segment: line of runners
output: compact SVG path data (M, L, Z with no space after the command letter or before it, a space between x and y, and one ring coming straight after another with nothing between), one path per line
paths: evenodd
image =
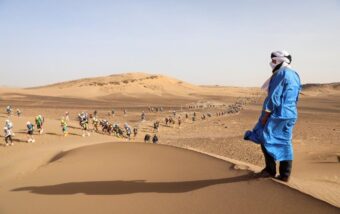
M91 120L93 128L92 131L103 134L113 135L117 137L128 138L126 139L131 140L131 135L136 138L138 131L138 127L131 128L131 127L128 123L124 123L124 127L120 127L118 123L111 123L106 119L98 119L98 112L96 109L93 114L89 114L86 112L79 113L77 118L82 131L82 137L90 136L89 124ZM26 124L27 142L30 143L34 143L35 139L33 134L36 126L39 134L43 134L45 119L41 114L35 117L35 124L28 120ZM248 103L254 102L254 100L250 98L246 98L244 99L239 99L233 104L228 106L227 111L216 112L216 116L220 116L237 113ZM10 146L14 145L13 140L15 134L13 130L13 123L8 119L7 119L4 126L5 146ZM172 111L172 115L164 118L165 125L168 126L178 124L178 127L181 128L182 120L181 115L177 116L177 111ZM153 123L154 135L146 134L144 137L144 142L148 143L152 139L152 143L158 143L158 138L157 134L159 130L160 123L158 120ZM61 130L64 137L68 136L68 133L70 117L69 112L65 112L65 114L60 121ZM197 113L193 112L190 116L189 113L185 113L185 119L191 119L194 123L197 119ZM163 107L149 107L149 112L163 112ZM13 114L13 110L12 106L6 106L6 112L9 117ZM212 113L201 113L201 119L204 120L208 117L212 117ZM146 121L146 113L142 110L141 117L141 122ZM21 109L16 109L16 116L21 117L22 113ZM110 112L109 116L115 116L115 111L113 108ZM125 117L128 110L124 109L123 112Z

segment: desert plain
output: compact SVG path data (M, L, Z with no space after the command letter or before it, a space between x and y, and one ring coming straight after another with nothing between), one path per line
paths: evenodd
M340 213L340 83L304 85L298 104L299 117L293 135L294 156L292 176L288 183L283 183L270 178L258 178L253 175L264 167L264 161L260 146L243 140L245 130L252 129L258 119L266 93L257 88L213 86L199 86L184 82L171 77L141 73L129 73L118 75L84 79L33 88L0 88L0 124L5 124L5 120L10 119L14 125L14 145L5 147L2 140L0 150L0 214L27 213L201 213ZM129 139L94 131L90 122L91 135L83 138L77 117L78 113L85 111L91 114L97 109L99 119L106 119L111 122L138 128L138 135ZM35 132L35 143L27 143L26 122L31 121L40 114L45 117L44 131L41 135ZM69 111L69 135L65 137L61 131L60 120ZM159 140L158 144L144 143L145 134L157 135ZM175 118L175 124L166 125L165 117ZM14 111L12 115L7 115L5 110L8 105L12 106ZM155 132L153 125L156 120L160 122L159 130ZM18 108L23 112L19 118L14 112ZM141 121L141 113L145 112L145 121ZM176 122L179 116L182 121L181 126ZM162 111L149 110L162 107ZM191 119L196 113L195 122ZM115 114L109 114L114 108Z

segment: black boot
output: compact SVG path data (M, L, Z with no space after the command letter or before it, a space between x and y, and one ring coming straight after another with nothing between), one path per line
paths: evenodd
M292 165L292 160L287 160L289 161L281 161L280 163L279 172L280 170L280 175L276 177L277 179L282 181L287 182L289 181L290 173L291 175Z
M261 148L263 152L265 160L265 165L266 165L264 169L260 172L264 172L264 171L270 174L271 177L275 177L276 173L276 164L274 158L270 155L262 144L261 143Z

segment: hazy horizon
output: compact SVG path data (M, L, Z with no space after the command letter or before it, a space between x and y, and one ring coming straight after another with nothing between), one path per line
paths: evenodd
M137 1L98 1L88 0L80 1L52 0L48 1L38 0L0 0L0 68L1 72L0 85L14 87L29 87L40 86L83 78L103 76L131 72L139 72L165 75L198 85L247 86L260 86L270 75L269 58L271 51L284 49L291 53L293 58L292 66L300 75L303 83L323 83L340 82L340 73L337 64L340 47L340 26L340 0L312 1L289 1L281 2L246 0L240 1L204 0L162 1L149 0Z

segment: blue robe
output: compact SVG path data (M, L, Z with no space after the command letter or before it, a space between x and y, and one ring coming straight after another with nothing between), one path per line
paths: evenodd
M276 161L293 160L292 136L293 128L296 122L298 116L297 111L297 105L299 94L302 88L299 76L294 70L286 67L281 67L272 77L269 86L268 95L263 104L263 110L257 123L253 130L245 133L244 139L252 141L259 144L263 144L268 152ZM265 112L271 112L266 124L263 126L261 122L263 115L264 117Z

